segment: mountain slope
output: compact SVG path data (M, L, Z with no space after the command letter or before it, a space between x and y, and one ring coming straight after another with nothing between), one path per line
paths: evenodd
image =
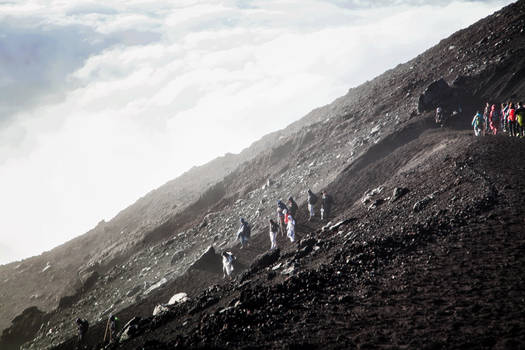
M402 347L417 348L518 348L525 340L523 313L525 309L522 293L525 275L523 249L525 242L522 170L525 164L508 158L506 149L513 148L519 154L525 154L525 142L504 137L473 139L470 133L438 130L426 133L390 154L400 163L384 160L373 163L370 168L394 170L377 197L385 202L371 211L359 201L350 207L340 206L336 221L346 222L331 230L303 231L298 245L284 248L279 259L263 270L242 274L233 281L205 290L183 305L173 307L167 314L142 320L134 338L122 344L121 348L135 349L212 348L352 348ZM398 186L409 189L408 193L393 202L388 198ZM336 193L344 194L347 187Z
M14 264L0 270L0 278L13 280L14 273L25 277L24 290L34 294L34 276L44 279L55 278L54 292L60 297L40 304L38 295L29 302L22 300L19 305L61 305L57 310L48 314L49 324L40 330L33 348L44 348L50 344L59 344L75 331L71 319L83 314L94 323L104 320L109 312L118 312L124 320L133 315L148 316L156 303L164 302L177 291L185 291L195 298L205 286L221 281L216 272L191 269L193 262L212 244L219 249L232 248L245 268L256 255L267 249L266 218L274 215L274 200L294 195L304 209L304 190L310 187L316 192L325 187L336 196L339 218L358 217L356 224L366 242L375 242L365 235L376 235L365 227L375 227L380 232L413 214L409 205L397 214L397 222L380 217L373 220L358 210L360 204L355 204L365 191L389 182L393 174L410 174L443 154L443 149L451 149L460 157L465 148L479 147L462 131L441 131L435 135L427 133L433 127L429 113L439 103L449 111L461 104L463 114L450 124L455 129L468 128L470 115L489 97L497 101L523 98L522 79L524 43L521 31L525 22L523 2L518 2L455 34L416 58L350 91L330 105L316 110L279 133L272 134L253 146L253 153L240 160L224 159L224 169L214 163L187 177L185 181L208 174L204 181L191 183L186 195L169 193L168 187L156 191L137 203L136 209L126 210L109 223L102 223L90 233L56 250L55 261L72 261L70 252L83 246L91 253L55 272L52 263L46 271L48 255L23 262L15 271ZM254 241L251 250L240 252L233 245L239 215L254 223ZM301 213L297 236L301 238L316 233L321 223L306 223ZM285 260L298 254L295 247L281 239ZM204 323L211 313L201 306L192 321ZM329 249L321 251L329 262L339 247L335 237ZM420 199L431 193L423 191L425 184L413 184L403 180L413 193L425 192ZM443 77L451 86L441 84L437 94L426 88ZM427 218L418 213L409 223L425 227ZM197 341L183 333L182 345L199 346ZM231 297L225 290L215 291L222 301ZM24 322L8 330L7 334L15 335ZM508 168L510 179L521 168ZM438 164L431 164L432 174L440 171ZM477 200L465 191L465 201ZM173 341L156 334L166 345ZM14 295L6 294L4 300L11 301ZM104 324L93 327L93 335ZM514 199L503 204L520 204ZM159 208L151 209L158 198ZM489 171L491 165L478 171ZM519 143L511 147L521 150ZM263 186L270 178L271 186ZM367 267L362 274L371 274ZM209 338L209 342L223 340ZM458 175L448 172L450 178ZM435 152L426 153L427 147ZM349 250L352 257L357 251ZM390 232L393 237L400 233ZM70 298L59 298L69 294Z

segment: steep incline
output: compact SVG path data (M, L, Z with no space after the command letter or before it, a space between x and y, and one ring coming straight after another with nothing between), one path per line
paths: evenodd
M335 196L340 208L353 206L365 191L388 181L391 175L405 167L413 169L423 165L434 157L420 154L417 147L404 148L412 142L427 145L422 138L432 126L428 113L440 103L449 112L461 105L464 114L452 123L457 130L468 127L471 113L489 97L494 101L524 98L522 73L524 66L525 41L523 35L525 4L518 2L452 36L416 58L350 91L331 104L316 110L284 130L265 137L240 156L229 156L192 171L140 200L108 223L103 222L87 234L39 257L0 268L0 280L5 281L0 297L1 313L8 319L28 305L36 305L46 310L60 303L60 308L47 316L51 320L38 333L39 337L33 348L41 349L50 344L57 344L75 331L71 321L78 315L87 315L93 323L105 319L109 312L122 312L129 316L134 307L144 316L151 311L151 306L178 290L184 280L187 291L196 296L202 287L219 280L215 273L192 275L206 279L193 285L190 273L179 278L209 245L224 249L232 246L239 215L245 216L254 225L255 243L252 251L241 254L241 263L247 266L253 257L266 249L266 218L274 215L274 203L277 198L285 199L290 195L303 200L305 188L311 187L315 192L327 187ZM429 85L442 78L451 86L441 83L438 92L423 94ZM299 233L306 234L317 230L316 225L301 225ZM54 282L41 294L35 286L50 280ZM440 149L449 145L429 142L427 146ZM393 152L406 151L405 157L392 157ZM81 246L89 251L88 255L78 254ZM13 290L27 291L27 295L16 295ZM273 181L271 186L263 186L269 178Z
M388 157L375 160L361 168L369 174L384 172L390 174L369 203L351 201L354 175L346 171L330 186L338 195L337 212L330 229L321 230L318 221L312 224L313 230L303 226L298 235L300 239L297 245L288 245L282 237L280 258L263 267L255 266L229 283L219 284L194 295L191 300L157 317L144 317L138 322L134 338L120 344L123 349L223 348L374 348L378 347L502 349L516 348L525 341L525 304L521 292L525 286L525 257L522 253L525 246L525 203L523 178L525 142L504 136L476 139L468 132L436 130L425 132L394 150ZM172 287L172 293L189 286L187 279ZM93 344L101 331L99 327L90 333ZM409 191L394 198L395 188ZM56 349L66 349L74 344L69 341ZM515 157L509 157L508 149L514 149ZM141 314L136 310L127 319ZM158 301L168 296L156 295Z

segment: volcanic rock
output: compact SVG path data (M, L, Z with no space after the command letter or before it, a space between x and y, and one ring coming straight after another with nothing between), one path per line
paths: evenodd
M436 108L453 95L453 90L442 77L441 79L435 81L428 86L423 93L419 98L418 105L418 112L420 113L433 110Z
M396 187L395 189L394 187L393 193L391 197L390 202L394 202L409 192L409 189L401 187Z
M188 296L187 298L187 293L181 292L176 294L171 297L168 303L168 305L175 305L173 304L183 303L189 300Z
M280 249L276 248L260 255L256 257L250 267L250 272L254 273L263 269L273 264L279 259L280 253Z

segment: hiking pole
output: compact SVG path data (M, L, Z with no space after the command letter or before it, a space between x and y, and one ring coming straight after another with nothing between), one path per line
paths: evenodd
M104 338L103 342L105 343L106 341L106 337L108 332L109 324L109 318L108 318L105 331Z

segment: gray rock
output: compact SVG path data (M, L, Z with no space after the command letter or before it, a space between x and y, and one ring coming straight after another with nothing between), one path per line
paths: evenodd
M158 304L160 305L156 305L153 312L153 316L156 316L160 314L165 313L169 311L169 309L166 305Z
M171 297L168 303L168 305L171 305L183 303L189 300L188 296L187 298L187 293L181 292L176 294Z
M442 78L430 84L419 98L418 105L418 112L421 113L426 111L430 111L434 109L452 96L455 90L449 86L445 80Z
M314 246L317 241L315 238L307 238L299 241L298 248L301 249L305 247L310 247Z
M289 275L293 274L295 270L295 266L293 265L290 266L282 271L281 273L284 275Z
M272 250L262 254L256 257L252 264L251 263L250 270L252 272L256 272L261 270L273 264L279 259L280 255L280 251L277 247L277 249Z
M171 260L171 264L172 266L176 264L180 259L184 258L185 254L184 250L178 250L173 256Z
M205 252L190 266L190 269L195 269L207 271L215 273L222 273L222 260L220 256L216 254L215 250L213 246L209 246Z
M394 202L409 192L409 189L401 187L396 187L395 189L394 187L393 193L391 197L390 202Z
M373 197L374 197L382 192L384 188L381 186L374 189L366 191L361 200L361 201L364 205L368 205L373 199Z
M430 196L427 196L422 199L414 204L413 209L414 212L419 212L425 208L429 202L433 200L434 198L434 196L432 195L428 195Z
M154 290L159 288L168 282L166 278L162 278L161 280L152 285L142 294L147 295L150 293Z
M329 229L330 231L334 231L340 228L341 226L346 225L354 220L356 220L352 218L349 218L338 222L330 227Z
M120 341L125 341L131 338L136 334L141 318L139 317L134 317L127 323L123 326L122 331L120 335Z
M329 230L332 225L332 222L331 221L329 222L325 225L322 228L322 232L325 232Z

